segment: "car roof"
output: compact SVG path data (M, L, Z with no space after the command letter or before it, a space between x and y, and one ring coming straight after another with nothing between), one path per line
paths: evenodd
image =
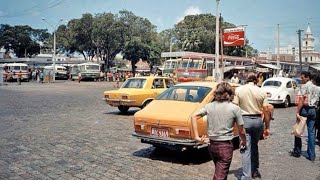
M154 76L140 76L142 77L137 77L127 78L130 79L170 79L168 77Z
M208 81L194 81L196 82L191 82L181 83L174 86L201 86L213 88L218 84L219 84L218 82ZM228 83L232 86L234 87L241 86L238 84L232 83Z
M271 77L273 78L269 78L264 81L282 81L283 83L283 81L287 82L288 81L292 81L293 79L292 78L280 77Z

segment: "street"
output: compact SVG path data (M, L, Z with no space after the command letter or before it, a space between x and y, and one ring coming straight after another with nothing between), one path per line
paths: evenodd
M181 152L162 151L147 144L143 144L137 139L131 136L133 129L133 114L140 109L130 109L128 115L121 115L117 108L108 106L102 99L104 90L114 89L112 83L100 82L86 82L56 81L58 82L41 84L30 82L22 82L21 87L15 83L10 83L5 86L0 86L0 179L131 179L211 179L214 170L213 163L205 150ZM293 147L293 137L290 133L295 120L295 107L285 108L275 108L275 120L271 122L271 138L259 142L260 154L260 171L263 179L304 179L309 180L320 179L320 150L317 144L316 149L317 160L313 163L304 157L296 158L288 156L288 151ZM228 179L238 179L241 173L240 153L237 149L234 153ZM306 141L303 137L303 150L306 151Z

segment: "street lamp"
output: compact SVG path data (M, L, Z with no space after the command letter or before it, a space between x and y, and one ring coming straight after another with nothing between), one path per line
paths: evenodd
M219 6L219 1L221 0L216 0L216 27L215 32L216 30L215 47L215 70L214 68L215 73L213 73L213 76L216 77L212 79L216 79L214 80L219 81L221 80L221 76L219 71L219 36L220 38L219 33L219 28L220 24L219 26L220 21Z
M64 19L60 19L60 20L56 25L56 26L51 25L45 18L43 18L41 19L47 23L47 24L53 28L54 41L53 44L53 56L52 60L53 64L53 81L55 81L55 75L56 73L55 68L56 52L56 31L58 26L63 20Z

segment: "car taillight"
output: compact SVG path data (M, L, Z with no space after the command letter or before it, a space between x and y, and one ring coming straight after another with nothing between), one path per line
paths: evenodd
M144 130L145 126L146 125L135 125L135 130Z
M175 129L177 135L189 136L190 134L190 130L188 129Z
M122 96L122 99L128 99L128 96Z

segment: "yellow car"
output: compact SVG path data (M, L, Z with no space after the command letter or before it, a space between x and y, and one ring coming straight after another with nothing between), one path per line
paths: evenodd
M108 104L115 107L118 107L121 113L126 113L130 107L138 107L143 108L150 103L153 99L164 91L168 88L174 85L170 79L166 77L153 77L136 77L127 79L123 84L120 89L117 90L105 91L103 100Z
M189 82L176 85L170 88L161 94L146 107L140 111L136 112L134 116L134 129L135 131L132 135L140 139L142 143L146 143L154 145L156 147L168 147L171 149L179 149L183 150L189 148L200 148L208 145L199 144L194 138L191 120L191 116L200 109L213 100L213 92L217 84L216 82ZM207 117L205 116L197 121L199 136L207 135ZM237 135L238 131L234 127L234 134ZM235 87L240 85L235 84L230 84Z

